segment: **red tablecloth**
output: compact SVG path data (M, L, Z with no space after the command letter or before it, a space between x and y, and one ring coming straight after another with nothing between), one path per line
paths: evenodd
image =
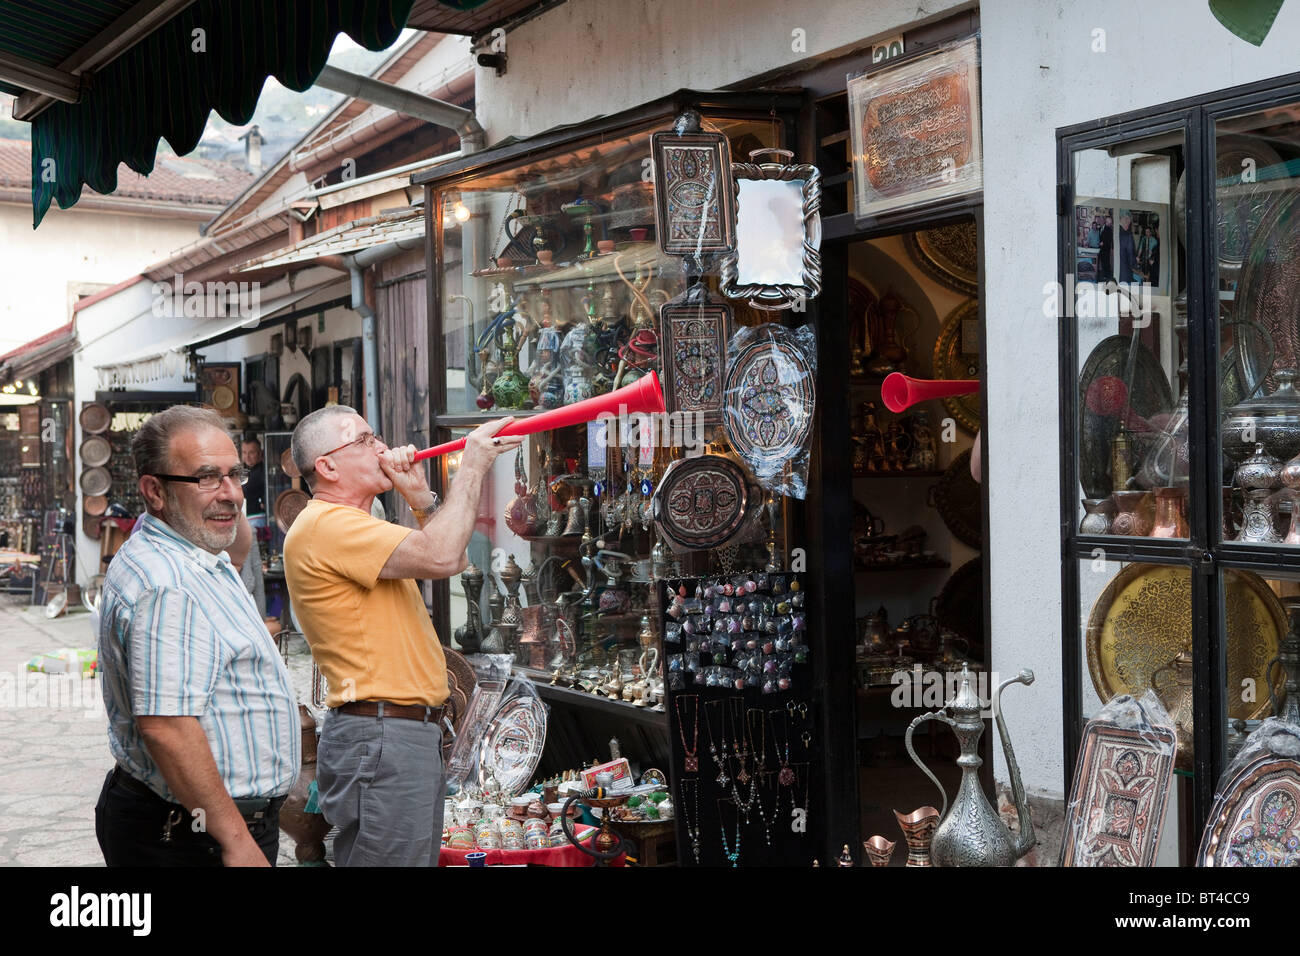
M595 859L572 845L567 844L561 847L531 850L513 850L491 849L484 851L487 855L485 861L487 866L504 864L515 865L535 865L551 867L589 867L595 864ZM439 855L439 866L467 866L464 856L476 850L444 846ZM609 866L625 866L625 856L621 854L609 863ZM580 835L591 827L575 826L575 834Z

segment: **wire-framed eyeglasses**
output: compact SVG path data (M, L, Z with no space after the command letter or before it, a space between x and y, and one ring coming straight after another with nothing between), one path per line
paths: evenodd
M250 471L246 466L238 465L225 474L215 470L205 470L196 475L188 475L152 474L152 477L162 480L196 484L200 491L211 492L220 488L224 480L229 479L239 486L245 485L249 479Z

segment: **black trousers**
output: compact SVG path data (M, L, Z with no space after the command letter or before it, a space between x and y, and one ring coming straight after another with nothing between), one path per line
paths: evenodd
M194 819L183 806L165 801L157 795L138 793L139 784L129 788L122 781L122 772L115 767L107 776L95 809L96 835L107 866L140 866L221 867L222 861L220 845L207 832L194 832ZM281 801L276 801L263 817L246 821L250 832L272 867L276 865L279 839L278 813ZM170 840L165 839L168 820L176 821L170 829Z

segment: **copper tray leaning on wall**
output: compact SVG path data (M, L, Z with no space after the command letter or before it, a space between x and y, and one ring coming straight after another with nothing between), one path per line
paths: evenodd
M912 258L928 276L957 291L970 295L978 295L978 269L979 253L976 226L972 220L931 229L920 230L906 235L905 245Z
M980 377L980 355L962 348L964 344L978 347L978 340L965 344L963 330L966 323L971 321L973 333L977 333L979 322L979 299L971 299L956 308L943 320L933 354L933 378L941 380L955 380L976 379ZM981 393L977 392L942 399L948 411L962 428L972 433L979 431L981 419Z
M287 534L294 521L310 500L310 495L295 487L282 492L277 496L273 510L276 522L281 532Z
M1105 703L1118 694L1129 694L1138 698L1153 685L1153 676L1181 651L1191 652L1191 572L1189 568L1135 563L1127 566L1109 583L1092 608L1086 633L1086 650L1090 674L1099 698ZM1288 629L1287 616L1279 600L1258 574L1229 568L1225 580L1229 688L1257 687L1255 700L1242 702L1239 694L1230 694L1229 719L1259 719L1270 714L1267 671ZM1274 691L1280 707L1285 694L1285 673L1275 667Z
M474 691L477 681L477 677L473 668L461 653L452 648L444 646L443 650L446 666L449 694L446 704L450 721L457 735L468 711L468 701ZM455 739L453 735L444 732L442 744L444 763L449 756Z

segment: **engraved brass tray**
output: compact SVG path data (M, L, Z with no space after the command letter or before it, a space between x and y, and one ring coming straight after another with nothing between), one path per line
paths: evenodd
M1153 675L1182 651L1191 652L1191 572L1188 568L1134 563L1124 568L1110 583L1092 607L1085 639L1089 670L1098 696L1104 702L1121 693L1140 698L1153 684ZM1225 575L1228 669L1228 688L1255 687L1255 699L1242 702L1240 693L1229 693L1229 718L1258 719L1270 714L1267 671L1287 630L1287 617L1280 602L1262 578L1251 572L1229 569ZM1274 692L1281 703L1284 694L1285 675L1275 668Z
M957 291L971 295L978 295L978 267L979 257L976 224L972 221L909 233L904 240L909 253L925 273L939 282Z
M1251 322L1263 333L1244 337L1237 356L1242 379L1247 382L1263 381L1262 394L1272 393L1278 386L1273 370L1297 367L1300 363L1300 190L1289 190L1280 194L1265 214L1248 246L1236 292L1234 318Z
M933 358L933 378L946 380L976 379L980 377L980 355L963 349L963 324L969 321L977 328L979 320L979 305L977 299L972 299L954 309L944 320L935 347ZM981 418L980 391L974 393L944 398L943 402L948 411L961 427L972 433L979 431ZM978 341L969 344L977 347Z

